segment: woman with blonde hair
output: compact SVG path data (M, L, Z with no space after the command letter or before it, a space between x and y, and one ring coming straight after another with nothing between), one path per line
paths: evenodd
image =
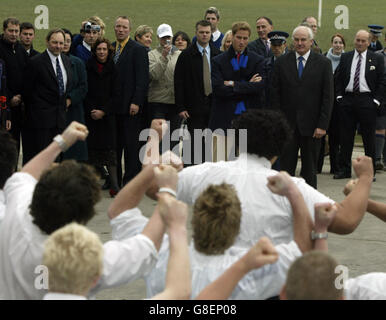
M220 50L224 52L225 51L229 50L228 49L232 44L232 30L228 30L224 35L224 36L222 40Z

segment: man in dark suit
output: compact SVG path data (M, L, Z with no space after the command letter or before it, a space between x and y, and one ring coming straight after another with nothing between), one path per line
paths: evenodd
M210 41L211 37L211 22L203 20L196 23L196 39L190 47L183 51L178 58L174 74L175 100L180 117L187 120L188 127L191 138L191 145L194 146L194 129L199 129L203 130L209 127L209 119L212 103L212 97L211 74L210 67L212 58L221 53ZM208 67L206 74L207 79L204 76L204 63L207 63ZM193 163L194 153L191 153L191 163ZM205 159L202 153L202 157L196 156L201 159L200 163ZM208 88L205 87L205 81L208 81Z
M20 22L14 18L8 18L3 23L3 28L4 32L1 36L0 41L0 58L4 60L6 68L7 103L11 111L11 118L12 124L11 129L11 133L17 144L18 153L20 148L20 138L24 117L24 113L23 98L21 94L23 83L23 76L24 70L28 61L28 56L18 40L20 32Z
M340 111L340 134L341 148L340 165L341 171L334 175L335 179L351 178L351 159L356 129L358 122L360 125L362 138L366 155L373 159L374 169L375 167L375 134L377 110L381 105L384 96L385 84L384 64L383 57L369 50L370 40L370 33L364 30L359 30L356 35L354 42L355 50L342 54L339 66L336 71L336 93Z
M20 26L20 42L26 51L29 57L31 58L38 54L40 53L34 49L33 46L33 41L35 37L35 29L33 25L29 22L23 22Z
M219 129L223 130L226 136L226 130L231 128L231 124L234 119L247 110L262 107L262 101L266 77L263 57L258 55L247 48L249 38L252 30L247 22L237 22L232 25L232 46L225 52L213 58L211 65L212 73L211 71L213 94L213 104L209 124L209 128L213 131ZM215 136L218 142L223 139L223 135ZM232 146L227 146L228 154ZM222 145L226 141L220 141Z
M263 56L265 58L274 56L273 55L272 51L270 48L270 42L268 36L268 35L272 30L273 32L273 24L271 19L263 16L256 19L256 27L258 34L259 38L253 41L248 44L248 50L253 51L259 55Z
M293 138L287 146L280 158L282 169L294 176L297 164L299 147L301 151L302 175L307 183L315 188L317 187L317 161L320 149L320 138L326 134L331 114L333 103L333 78L331 62L327 58L312 51L313 35L312 31L309 27L299 26L293 32L294 51L280 57L276 61L272 77L271 94L271 102L273 107L283 111L294 131Z
M149 80L149 65L148 54L145 47L130 39L130 22L127 16L121 16L116 19L114 28L117 41L112 44L115 48L114 60L118 70L118 77L120 85L120 95L115 98L115 106L117 137L118 181L120 185L124 185L133 178L141 169L141 164L139 160L139 134L141 123L141 106L143 106L147 93ZM124 151L124 160L125 172L122 179L122 169L121 160Z
M61 29L54 29L49 32L46 39L47 50L31 59L27 66L24 79L23 96L25 100L27 121L25 130L23 136L23 163L27 162L51 143L54 137L64 130L66 123L66 109L68 102L66 98L66 93L70 91L71 83L71 62L69 58L61 53L63 49L65 36Z

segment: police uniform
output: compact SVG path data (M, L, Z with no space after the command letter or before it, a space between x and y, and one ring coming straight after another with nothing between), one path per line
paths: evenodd
M374 36L379 37L382 35L382 31L380 31L384 29L384 26L371 24L373 25L368 25L369 31L369 32L373 34ZM370 45L368 48L369 50L374 51L382 50L383 48L383 47L380 41L378 40L375 41L370 43Z

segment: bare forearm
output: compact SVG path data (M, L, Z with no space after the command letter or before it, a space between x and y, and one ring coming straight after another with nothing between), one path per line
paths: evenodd
M368 198L368 202L367 211L378 218L386 222L386 204L369 199Z
M294 239L297 244L299 248L303 253L308 251L312 249L312 242L310 236L311 230L312 232L313 223L311 219L309 211L305 203L304 199L302 195L298 189L294 189L287 197L291 205L293 213L293 223Z
M154 172L153 171L154 165L148 165L120 191L110 206L108 211L108 215L111 220L126 210L132 209L137 206L142 199L146 191L153 180L154 176Z
M39 180L41 175L43 171L49 168L50 166L61 152L58 142L52 142L49 146L38 154L25 165L24 166L21 171L32 175L35 179Z
M160 249L165 231L165 226L161 217L157 206L154 211L152 216L149 220L147 224L142 232L142 234L146 236L151 240L152 240L158 252Z
M174 299L189 299L191 292L191 274L190 269L188 245L187 238L187 231L185 226L181 227L173 228L169 229L170 249L170 256L168 266L168 272L166 278L166 288L171 289L175 295Z
M354 231L359 224L362 219L367 208L369 194L370 192L372 180L372 176L364 176L360 177L356 186L352 192L339 204L337 204L338 210L335 218L329 228L329 231L339 234L348 234Z
M190 299L191 289L191 277L187 236L187 231L185 226L177 226L175 227L171 227L169 231L170 253L166 278L165 290L157 296L153 297L153 299Z

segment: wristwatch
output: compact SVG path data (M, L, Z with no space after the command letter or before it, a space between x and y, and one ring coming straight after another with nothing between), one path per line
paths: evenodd
M65 141L62 136L63 135L57 134L59 135L55 136L53 140L59 144L60 150L61 148L62 152L65 152L68 148L68 147Z
M328 238L328 234L327 232L325 233L316 233L313 229L311 232L311 239L313 240L322 239L326 239Z

